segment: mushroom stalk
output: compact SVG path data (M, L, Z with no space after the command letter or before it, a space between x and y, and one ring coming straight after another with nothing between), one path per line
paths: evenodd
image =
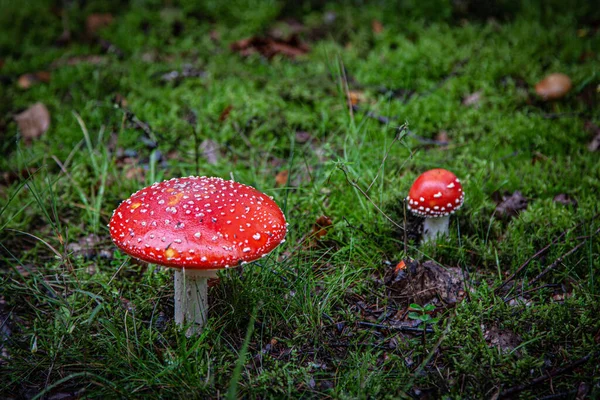
M443 217L429 218L425 218L423 226L423 235L422 242L425 243L435 240L438 237L442 237L448 235L449 222L450 216L441 216Z
M208 309L207 282L209 278L216 278L216 270L202 270L181 268L176 270L174 278L175 296L175 321L178 326L184 326L189 325L186 335L190 337L196 334L200 333L208 317Z

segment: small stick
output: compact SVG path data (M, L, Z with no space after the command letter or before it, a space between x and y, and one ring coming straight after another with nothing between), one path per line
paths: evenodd
M561 239L568 233L582 226L585 222L592 221L597 218L600 214L596 214L591 218L587 221L583 221L572 227L564 231L556 238L549 244L537 252L522 264L516 271L497 287L494 291L496 294L507 284L511 281L524 269L535 259L540 256L544 253L552 246L557 243Z
M592 353L591 353L562 368L546 374L548 375L541 376L532 380L531 382L523 384L518 385L510 388L500 393L498 397L500 398L512 396L515 394L527 389L532 386L534 386L547 380L558 376L564 374L577 367L584 364L592 358Z
M531 280L529 281L529 285L532 285L553 269L564 260L564 259L572 254L585 244L585 241L580 242L580 243L563 255L557 258L554 262L544 269L541 273Z
M426 328L420 328L416 327L399 325L397 326L379 324L361 321L359 321L357 325L368 327L398 331L406 332L423 333L433 333L434 331L431 326L426 326Z

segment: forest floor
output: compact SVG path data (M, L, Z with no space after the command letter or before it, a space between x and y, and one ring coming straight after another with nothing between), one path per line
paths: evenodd
M0 397L48 399L95 398L311 398L581 398L600 395L600 11L590 2L534 2L500 1L484 10L475 2L380 2L352 7L328 2L232 1L27 1L0 1ZM220 281L210 289L209 321L200 335L189 338L173 322L173 270L136 261L117 249L106 227L114 209L132 193L156 181L190 175L217 176L250 185L275 198L290 222L286 242L265 259L220 273ZM445 168L459 176L465 192L465 205L451 217L449 236L426 244L419 241L422 221L406 212L404 200L415 178L430 168ZM566 96L550 101L536 95L535 84L551 73L568 74L573 84Z

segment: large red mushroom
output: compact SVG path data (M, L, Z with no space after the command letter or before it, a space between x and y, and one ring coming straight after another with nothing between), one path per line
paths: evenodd
M249 186L215 177L187 177L173 179L154 184L135 193L128 199L122 202L114 212L109 224L112 239L119 248L133 257L152 263L175 268L175 321L180 326L190 324L188 335L200 332L207 319L207 279L215 277L217 270L236 266L265 256L284 241L287 229L285 217L282 211L270 197Z
M439 236L444 236L448 234L449 216L462 206L464 199L464 193L459 179L451 172L444 169L432 169L421 174L414 182L409 192L407 199L407 207L412 213L425 218L423 226L423 242L429 242Z

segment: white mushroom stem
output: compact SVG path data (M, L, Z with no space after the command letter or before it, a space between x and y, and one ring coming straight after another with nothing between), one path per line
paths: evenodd
M435 217L425 218L423 226L423 235L422 242L426 243L436 239L438 237L442 237L448 235L448 232L450 216Z
M174 316L176 324L180 326L189 326L186 335L190 337L201 332L204 325L208 317L208 309L207 282L209 278L216 278L216 270L201 270L180 268L175 270L174 282L175 290L175 314Z

